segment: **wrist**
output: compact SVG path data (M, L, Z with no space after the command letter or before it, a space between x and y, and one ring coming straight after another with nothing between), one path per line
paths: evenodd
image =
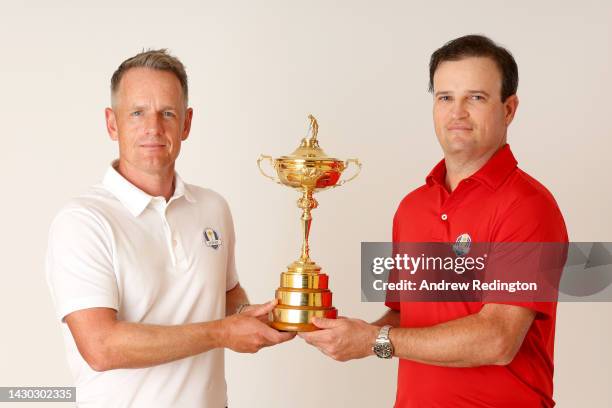
M373 345L375 344L376 340L377 337L382 326L379 326L373 324L369 325L368 335L366 344L367 348L367 356L376 355L374 351Z
M393 344L390 338L390 333L393 326L385 325L380 329L376 338L372 346L372 352L378 357L384 359L390 359L394 356L395 352Z
M240 303L236 309L236 310L235 314L239 314L243 312L250 304L248 303Z
M222 319L211 322L211 326L210 331L213 337L213 348L226 348L227 332L227 318Z

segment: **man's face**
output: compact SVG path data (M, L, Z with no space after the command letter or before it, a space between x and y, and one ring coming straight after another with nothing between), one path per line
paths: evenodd
M116 91L113 108L106 108L106 119L108 132L112 139L119 142L120 166L125 166L137 171L152 174L159 174L173 165L179 153L181 144L189 135L192 115L192 109L186 109L180 82L173 73L145 68L134 68L125 72Z
M458 155L476 158L494 152L506 142L506 130L513 118L518 102L516 95L507 98L506 102L501 102L501 73L492 59L484 57L471 57L456 61L445 61L440 64L434 74L433 82L434 88L434 96L433 115L436 134L445 155Z

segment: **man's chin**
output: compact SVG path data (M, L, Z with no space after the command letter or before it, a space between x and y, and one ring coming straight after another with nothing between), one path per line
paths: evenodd
M167 170L174 162L167 157L149 157L143 158L140 162L138 167L142 170L148 173L157 173L161 171Z
M472 139L462 138L454 138L454 140L449 141L445 143L444 150L445 153L448 154L456 155L469 153L475 150L476 148L474 141Z

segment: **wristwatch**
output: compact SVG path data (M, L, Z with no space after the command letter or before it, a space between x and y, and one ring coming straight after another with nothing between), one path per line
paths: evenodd
M249 303L244 303L242 304L241 304L237 307L236 314L240 314L247 306L251 306L250 305Z
M389 359L393 356L394 352L393 346L389 338L389 333L392 326L386 325L381 328L372 349L376 356L380 358Z

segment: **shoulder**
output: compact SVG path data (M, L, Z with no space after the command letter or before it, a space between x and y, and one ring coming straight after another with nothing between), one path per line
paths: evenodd
M506 183L500 187L499 193L503 195L499 214L501 219L496 232L504 241L523 240L558 241L567 240L567 233L563 216L553 195L543 184L522 170L517 168L516 172L510 176Z
M214 190L207 188L191 184L186 184L186 187L197 203L200 207L209 211L218 211L224 213L230 213L230 208L226 199L219 193Z
M93 229L102 230L106 231L108 224L108 219L113 210L120 204L114 196L100 185L94 185L86 192L70 199L62 206L56 214L51 224L51 229L70 229L74 230Z
M422 205L424 199L426 199L431 189L429 185L425 184L408 193L400 202L396 211L396 216L407 211L410 211L417 207Z
M540 182L522 170L517 168L515 172L501 188L501 192L506 198L504 201L509 211L515 210L521 210L526 211L535 215L545 213L557 213L561 215L558 205L552 193Z
M406 195L400 202L393 217L393 241L400 239L400 233L406 240L406 234L413 238L417 236L422 229L421 221L419 218L425 208L433 202L430 198L432 187L426 184L424 184ZM410 228L410 233L406 228Z

